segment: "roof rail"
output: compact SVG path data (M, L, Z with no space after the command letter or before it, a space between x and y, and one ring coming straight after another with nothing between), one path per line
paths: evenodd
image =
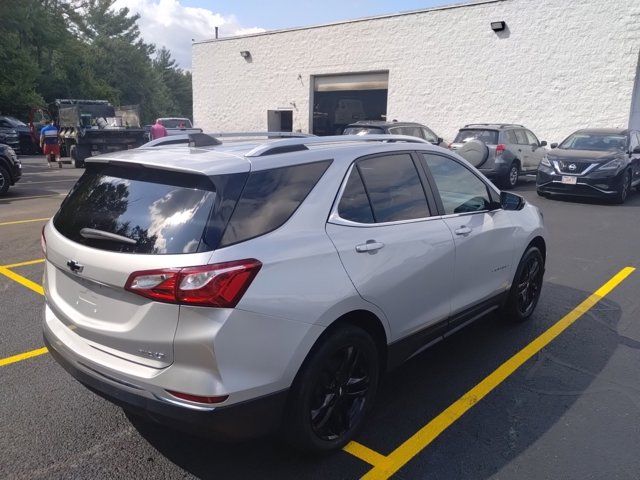
M508 126L516 127L520 127L525 128L524 126L519 124L503 123L472 123L464 126L463 128L466 128L476 126L496 126L499 128L510 127Z
M345 135L318 137L295 138L279 140L261 145L253 149L244 156L249 157L257 157L270 155L280 153L309 150L307 145L327 144L336 143L371 142L396 142L419 143L430 143L425 140L420 138L403 135L396 135L377 134L373 135Z
M220 138L254 138L258 137L277 138L302 138L311 137L315 135L296 132L216 132L214 133L200 133L200 135L211 137L219 141ZM162 137L151 141L144 144L143 147L147 148L159 146L190 144L191 142L190 136L195 134L188 134L184 133ZM191 146L201 147L215 145L218 143L203 143L199 142Z

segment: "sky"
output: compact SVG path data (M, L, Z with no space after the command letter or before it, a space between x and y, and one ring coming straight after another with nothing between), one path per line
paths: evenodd
M132 11L141 15L139 23L143 38L148 43L167 47L180 67L186 69L191 69L191 47L192 39L196 41L213 38L215 25L219 27L220 35L224 36L245 34L277 29L306 26L375 15L426 8L453 3L460 3L461 0L301 0L294 1L276 0L239 0L233 1L195 0L116 0L114 8L128 7Z

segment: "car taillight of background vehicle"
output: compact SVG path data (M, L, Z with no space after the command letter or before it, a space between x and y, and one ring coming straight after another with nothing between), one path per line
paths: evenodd
M501 155L506 149L506 145L504 144L498 144L496 147L496 156Z
M132 273L126 282L125 289L137 294L157 301L180 304L226 308L232 308L236 306L250 285L262 266L261 262L255 259L247 259L237 261L191 267L140 271Z

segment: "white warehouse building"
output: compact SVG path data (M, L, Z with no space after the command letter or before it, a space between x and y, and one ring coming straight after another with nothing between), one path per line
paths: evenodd
M392 119L424 123L447 140L452 140L459 128L468 123L516 123L525 125L548 142L559 141L574 130L587 127L625 127L630 123L640 129L640 0L487 0L469 3L335 23L198 42L193 45L194 122L206 131L299 131L320 134L339 134L346 124L359 120Z

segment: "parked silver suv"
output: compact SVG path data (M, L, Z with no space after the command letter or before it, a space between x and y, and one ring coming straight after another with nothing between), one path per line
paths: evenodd
M524 174L536 174L538 166L548 151L546 147L547 141L541 141L529 130L521 125L511 124L469 124L460 130L449 148L455 151L477 168L485 175L495 181L499 187L508 189L515 187L520 176Z
M373 135L235 142L204 147L174 146L117 152L87 159L87 169L42 232L46 259L45 276L44 338L52 354L74 377L94 391L125 408L170 425L236 438L265 433L281 425L288 441L300 448L317 452L342 447L354 436L373 404L381 373L489 311L499 310L512 321L530 318L539 298L545 263L545 232L539 210L514 194L498 192L479 172L455 154L413 137Z

